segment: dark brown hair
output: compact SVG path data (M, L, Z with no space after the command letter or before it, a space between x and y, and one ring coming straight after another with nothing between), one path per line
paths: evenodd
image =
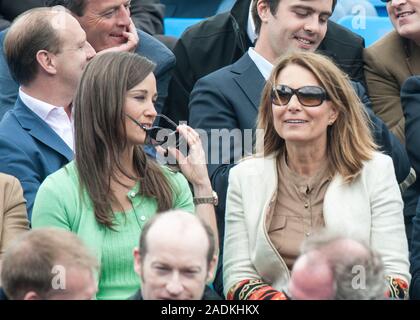
M262 22L260 17L259 16L257 6L258 0L252 0L252 4L251 13L255 26L255 33L258 35L260 31ZM270 11L272 15L276 14L279 3L282 0L262 0L265 2L269 5ZM333 0L332 6L332 10L333 12L336 5L337 0Z
M164 211L172 208L172 189L170 184L159 165L145 154L141 146L135 147L133 157L135 176L130 175L121 163L121 156L127 145L124 108L127 92L141 82L153 71L155 64L149 60L134 53L114 52L98 55L87 66L79 84L74 102L75 144L75 159L81 187L86 190L93 204L96 221L108 227L112 227L114 216L111 203L119 203L111 190L111 181L120 182L115 173L120 172L131 179L140 182L139 193L144 196L156 199L158 211Z

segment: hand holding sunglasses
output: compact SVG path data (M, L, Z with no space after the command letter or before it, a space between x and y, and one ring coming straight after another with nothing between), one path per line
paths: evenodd
M329 100L328 94L326 92L322 87L316 86L304 86L300 88L294 89L286 85L277 85L273 87L271 94L272 104L279 106L284 106L288 104L294 94L297 96L298 100L303 106L308 107L316 107L321 105L325 100Z

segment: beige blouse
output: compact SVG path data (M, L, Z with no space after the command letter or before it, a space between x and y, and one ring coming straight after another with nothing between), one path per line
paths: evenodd
M327 164L319 170L315 176L309 177L303 177L292 171L286 163L285 154L277 161L278 179L278 189L274 196L277 200L274 205L269 208L266 217L266 226L268 233L270 239L290 270L292 267L300 252L300 247L305 237L310 235L313 232L325 226L323 214L323 200L327 189L332 177L331 176Z

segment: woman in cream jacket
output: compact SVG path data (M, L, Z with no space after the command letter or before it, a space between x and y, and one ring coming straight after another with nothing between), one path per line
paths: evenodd
M388 296L406 298L410 280L407 243L402 213L403 205L391 159L377 151L371 136L363 108L344 74L328 59L317 54L305 52L297 52L284 57L278 62L265 86L259 111L257 128L264 131L262 146L257 145L258 155L240 162L230 173L226 212L224 252L224 286L227 299L284 299L290 272L304 238L322 228L363 240L382 256L389 289Z

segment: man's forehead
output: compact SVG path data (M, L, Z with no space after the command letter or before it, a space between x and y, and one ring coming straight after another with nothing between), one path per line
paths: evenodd
M95 7L106 8L111 7L118 6L122 4L127 4L131 2L131 0L84 0L87 2L86 5L88 7Z
M315 10L317 10L323 12L330 12L331 14L332 10L333 0L279 0L280 3L284 2L283 3L288 5L289 6L296 6L309 7Z
M186 249L179 252L164 248L156 247L149 251L146 255L146 259L148 259L150 264L155 265L163 265L171 268L176 269L204 268L207 262L205 250L196 250L192 251Z

